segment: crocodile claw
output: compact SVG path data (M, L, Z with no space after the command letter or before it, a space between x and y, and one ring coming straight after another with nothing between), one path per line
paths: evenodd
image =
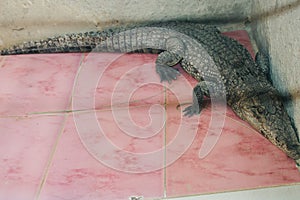
M191 117L194 115L196 115L200 113L200 110L198 105L194 105L194 104L190 106L189 106L183 110L184 116Z
M160 76L161 82L166 81L169 83L173 82L172 81L172 80L176 80L177 78L180 74L180 73L177 69L167 66L161 65L157 65L156 67L156 71L159 76Z

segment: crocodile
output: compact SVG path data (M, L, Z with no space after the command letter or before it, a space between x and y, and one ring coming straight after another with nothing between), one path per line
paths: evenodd
M283 104L283 100L279 92L273 85L269 75L269 60L267 54L258 51L254 60L248 51L237 41L222 34L216 26L192 22L184 22L172 21L170 22L164 22L122 26L106 28L100 31L93 31L89 32L68 34L38 41L30 41L1 50L1 55L12 55L17 54L87 52L95 51L104 52L143 52L158 53L156 64L156 71L160 77L161 81L166 81L170 82L177 79L180 73L172 67L179 63L185 71L199 82L193 89L193 100L192 104L183 110L185 116L192 116L200 113L203 106L203 100L205 96L212 98L219 98L225 96L227 103L240 118L248 123L261 134L285 153L289 157L296 161L297 166L299 166L300 156L300 145L297 131ZM205 51L204 53L194 48L193 54L187 55L187 49L192 49L193 42L199 44ZM179 37L175 36L163 36L161 30L166 31L171 30L179 33ZM208 57L212 59L217 69L210 68ZM192 43L185 38L192 38ZM152 36L148 37L150 31Z

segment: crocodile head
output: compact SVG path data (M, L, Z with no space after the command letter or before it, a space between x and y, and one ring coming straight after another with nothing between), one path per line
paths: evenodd
M282 99L276 89L271 89L265 92L256 92L255 95L252 95L238 102L239 113L240 117L249 123L264 136L279 148L283 150L287 155L295 160L300 159L300 145L295 127L294 127L292 122L286 111L282 102Z

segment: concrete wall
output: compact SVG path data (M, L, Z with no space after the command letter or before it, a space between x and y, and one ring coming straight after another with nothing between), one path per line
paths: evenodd
M300 130L300 35L300 0L275 0L277 1L254 0L252 18L254 22L252 25L253 34L259 49L263 49L269 52L271 59L271 76L274 84L280 91L285 96L291 95L293 101L287 101L286 103L290 116L294 118L299 134Z
M78 32L93 29L97 29L110 24L127 23L143 21L158 21L172 19L199 19L205 21L209 20L228 21L240 21L246 18L250 14L251 3L247 0L148 0L12 0L0 0L0 48L16 42L31 39L36 39L74 31Z

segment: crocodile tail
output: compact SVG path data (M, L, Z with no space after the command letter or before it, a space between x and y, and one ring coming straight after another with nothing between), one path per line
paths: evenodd
M124 34L120 34L120 30L106 30L104 31L90 32L74 34L65 34L67 35L51 38L45 40L33 41L25 42L21 44L12 46L11 48L1 50L1 55L7 55L30 54L60 53L85 53L93 51L98 52L121 52L128 53L126 52L137 53L148 53L157 54L163 51L158 49L144 48L132 49L131 44L127 44L125 48L125 43L129 41L137 44L138 43L136 38L132 37L125 39ZM133 35L135 37L135 30L131 30ZM130 36L132 34L127 34Z
M1 55L5 55L28 54L51 53L64 53L89 52L93 50L93 49L99 41L104 39L105 37L102 36L101 32L85 32L87 33L71 34L65 34L67 35L51 38L45 40L33 41L25 42L21 44L13 46L7 49L1 50Z
M105 51L110 50L108 47L109 45L114 46L113 42L111 38L118 34L122 29L107 29L102 31L94 31L82 33L66 34L61 36L50 38L44 40L24 42L24 43L10 47L11 48L1 50L1 55L31 54L56 53L84 53L93 51L97 45L97 51ZM114 47L111 51L115 51ZM117 49L121 49L118 46Z

